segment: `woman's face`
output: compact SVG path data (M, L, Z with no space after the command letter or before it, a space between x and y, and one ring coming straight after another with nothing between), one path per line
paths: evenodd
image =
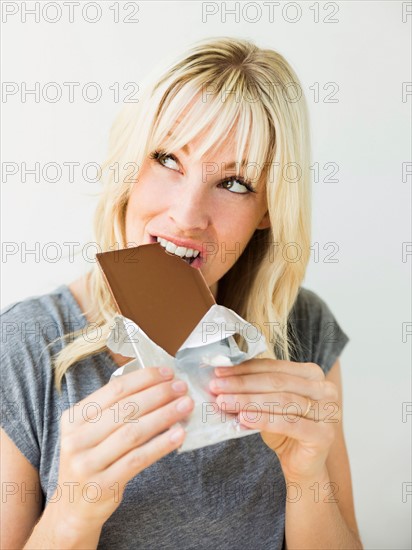
M228 140L223 147L208 153L198 161L192 160L191 153L204 137L200 135L188 144L188 150L184 148L166 155L151 153L144 161L129 198L126 214L126 240L136 246L157 242L159 237L174 244L161 243L173 253L191 255L189 248L200 253L190 266L200 270L216 298L217 282L235 263L247 245L255 230L270 227L264 187L255 181L251 183L258 193L250 192L242 183L241 175L235 167L230 167L235 157L235 143Z

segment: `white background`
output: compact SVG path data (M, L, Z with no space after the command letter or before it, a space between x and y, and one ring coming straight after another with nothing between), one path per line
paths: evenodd
M410 198L411 176L402 181L402 163L409 162L412 95L402 99L402 82L410 82L410 17L403 23L401 14L406 2L342 2L329 4L310 2L276 4L271 22L268 3L244 2L238 5L239 20L223 11L236 8L235 2L139 2L134 24L122 22L136 3L118 4L120 22L114 23L113 2L101 2L102 16L95 24L86 21L78 7L72 24L63 5L61 20L53 24L44 20L56 18L56 9L50 6L37 24L29 14L23 22L23 3L4 3L17 7L19 13L9 16L3 26L3 82L15 82L19 92L3 98L2 108L3 162L16 162L20 173L2 179L2 237L3 245L1 299L3 307L17 300L47 292L64 282L68 283L89 268L81 247L92 239L91 224L99 183L86 183L78 167L72 184L66 170L57 183L37 182L28 174L26 184L21 181L21 164L57 162L102 162L105 153L109 127L122 102L115 103L111 86L120 82L121 101L126 93L121 89L125 82L139 82L146 73L173 50L180 51L202 38L222 35L252 39L258 46L276 49L292 64L301 80L310 107L313 142L313 162L319 162L320 178L313 186L313 244L320 249L318 261L311 262L304 285L318 293L328 304L351 340L341 357L344 389L344 425L351 464L357 517L365 549L411 548L410 518L412 494L402 499L402 486L412 480L410 467L411 417L402 422L402 404L410 402L410 340L402 341L402 323L411 323L410 294L411 255L402 258L402 243L410 240ZM32 89L36 81L42 86L51 81L60 83L64 97L56 103L21 96L22 82ZM102 99L96 103L86 102L80 91L83 85L94 80L102 87ZM323 181L328 172L322 167L330 161L338 164L337 182ZM53 259L57 250L45 247L48 242L55 242L65 254L57 263L43 258L43 252ZM333 88L323 89L330 81L339 85L335 104L322 101ZM62 82L79 82L72 104ZM327 261L328 243L337 243L336 263ZM65 242L78 242L76 259L71 262ZM324 21L336 5L339 9L332 24ZM24 255L24 247L34 249L38 242L38 254ZM319 83L320 99L315 101L313 86ZM90 19L96 18L93 6L85 14ZM319 23L314 22L316 3L319 9Z

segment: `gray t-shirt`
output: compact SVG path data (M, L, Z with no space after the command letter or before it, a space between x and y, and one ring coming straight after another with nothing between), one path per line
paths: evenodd
M251 548L282 549L284 540L286 485L277 455L267 447L258 433L180 454L174 451L137 475L128 483L120 506L103 526L98 549L162 548L204 549L217 548ZM47 294L29 297L1 310L2 345L1 350L1 425L23 454L38 471L46 503L52 496L57 485L60 447L59 424L62 411L78 402L108 382L117 366L106 351L78 362L68 370L64 379L61 398L54 386L51 358L65 343L61 340L46 348L55 338L88 325L68 285L64 284ZM341 353L348 340L327 305L312 291L301 288L290 317L290 324L298 347L292 360L317 363L327 373Z

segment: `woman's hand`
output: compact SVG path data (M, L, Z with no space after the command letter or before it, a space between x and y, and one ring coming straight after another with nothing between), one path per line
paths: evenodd
M61 420L61 447L58 486L52 502L57 502L59 516L67 519L68 526L80 530L102 526L120 504L127 482L146 468L181 445L186 435L182 427L169 429L174 424L185 418L193 410L194 402L190 397L184 395L187 391L187 383L172 379L175 373L168 368L149 367L115 378L80 402L64 411ZM186 401L186 409L178 407Z
M328 453L334 439L336 423L340 422L340 411L337 404L338 394L336 386L331 382L325 380L325 376L321 368L316 364L264 359L253 359L232 367L219 367L215 369L216 378L210 382L210 390L217 395L217 403L220 408L230 413L237 413L240 423L252 429L261 430L261 436L266 445L276 453L280 461L287 482L315 479L322 473Z

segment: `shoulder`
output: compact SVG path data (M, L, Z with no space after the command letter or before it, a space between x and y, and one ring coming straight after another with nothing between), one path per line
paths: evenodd
M73 330L78 330L84 322L78 313L67 285L62 285L50 293L26 298L9 304L0 311L0 322L2 343L0 366L1 426L27 459L36 468L40 468L40 452L46 432L45 421L49 416L53 399L53 357L66 343L61 337Z
M50 461L56 448L61 412L83 399L109 381L114 365L109 355L105 352L79 359L77 366L65 374L60 394L55 385L55 357L61 349L69 344L82 333L82 329L88 327L87 321L73 295L67 285L62 285L50 293L31 297L11 304L1 310L0 317L3 340L1 348L0 383L1 412L0 421L2 427L9 437L34 467L42 471L45 479L49 477Z
M81 316L81 311L77 312L73 303L74 299L66 285L61 285L50 293L28 297L22 300L11 303L0 311L1 344L1 375L3 386L7 388L12 392L17 385L23 390L32 391L31 385L35 382L37 386L42 386L51 375L51 368L52 356L60 351L65 342L61 337L83 327L84 321Z
M318 328L322 322L328 322L336 320L329 306L318 294L313 291L303 287L300 287L297 297L290 313L290 319L306 328L310 327L314 327Z
M328 304L314 291L301 287L290 313L288 321L288 332L294 349L292 353L294 360L317 363L323 369L326 375L350 339L341 327Z
M8 320L24 317L29 318L35 315L40 319L53 317L63 322L67 319L68 315L75 313L76 318L81 312L78 306L75 309L76 302L67 284L62 284L48 293L36 295L32 295L20 300L15 301L4 307L0 311L0 318Z
M0 310L0 319L2 339L2 354L12 350L16 350L24 346L34 349L49 343L69 332L80 329L85 323L82 318L80 309L76 309L75 299L66 285L61 285L49 293L29 297L12 303Z

